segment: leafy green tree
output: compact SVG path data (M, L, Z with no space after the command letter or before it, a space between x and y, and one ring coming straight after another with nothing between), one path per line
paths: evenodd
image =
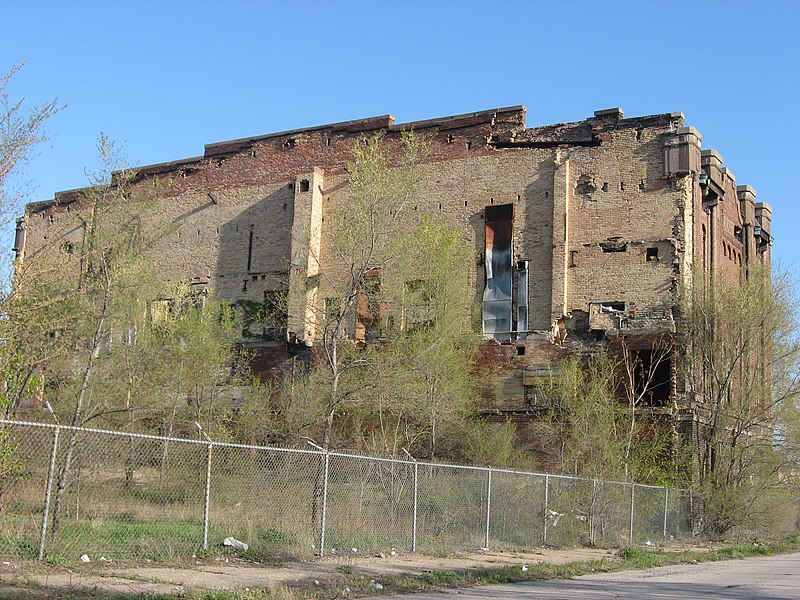
M21 169L30 157L35 146L46 139L44 124L61 109L56 99L43 105L30 107L25 105L24 98L13 100L8 91L9 83L22 66L16 66L0 76L0 230L7 231L7 227L18 214L26 187L21 180ZM3 282L0 288L0 309L4 315L0 322L0 402L0 414L7 418L14 415L22 399L35 394L40 382L36 374L37 365L48 352L28 353L29 341L20 325L20 321L28 321L30 325L41 324L29 318L33 308L48 306L52 298L41 297L24 301L15 296L5 279L9 271L2 269ZM15 447L11 434L7 428L0 426L0 509L2 509L4 482L15 473L14 451ZM23 303L26 311L12 320L10 316L20 308Z
M800 327L791 278L782 273L772 276L766 268L751 268L737 285L708 281L701 275L695 278L697 284L687 293L683 309L689 354L686 365L690 391L697 407L695 458L697 470L696 478L704 494L702 530L716 538L739 526L758 529L776 524L776 512L786 514L786 507L796 506L796 490L791 489L796 478L797 462L792 460L792 439L798 427L797 404L800 385L798 370L800 363Z
M310 395L297 394L295 385L289 390L296 395L284 403L287 411L297 407L297 396L314 401L306 407L308 414L322 418L319 440L324 449L331 445L336 415L358 387L357 378L349 376L369 365L369 359L353 342L356 327L364 316L357 313L369 310L369 295L382 285L381 276L392 271L393 263L401 254L400 246L408 224L408 207L422 179L420 164L430 151L426 139L407 132L402 138L402 153L398 164L392 164L381 134L353 147L353 160L348 166L349 197L330 211L326 218L330 233L329 251L332 267L321 273L321 278L328 290L321 327L318 333L319 349L316 353L314 370L305 380L315 391Z

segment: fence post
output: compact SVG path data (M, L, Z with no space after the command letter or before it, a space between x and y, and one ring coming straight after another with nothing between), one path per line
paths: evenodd
M547 522L549 507L549 475L545 475L544 505L543 518L543 544L547 544Z
M592 489L589 508L589 537L590 543L593 547L595 544L595 509L597 498L597 479L592 479Z
M210 498L211 473L212 461L212 444L210 441L207 446L207 463L204 502L204 514L203 537L203 549L208 550L208 534L209 520Z
M49 465L47 483L46 482L45 501L40 536L40 540L38 554L38 560L43 560L45 551L47 527L49 516L52 487L54 477L55 465L57 456L60 428L57 424L54 429L54 433L53 442Z
M491 497L492 475L492 470L489 466L487 474L487 489L486 504L485 527L485 531L484 548L489 549L490 525Z
M321 518L320 539L320 557L324 556L326 527L327 509L328 482L329 478L330 455L327 450L325 454L323 487L322 510Z
M667 538L668 503L669 497L669 488L665 486L664 491L665 491L664 508L663 533L663 538L665 542Z
M418 465L415 460L414 465L413 490L413 505L412 528L412 552L416 552L417 544L417 526L418 504Z
M630 529L629 534L629 543L632 545L634 542L634 519L635 497L635 484L631 484L630 509L630 521L629 525Z

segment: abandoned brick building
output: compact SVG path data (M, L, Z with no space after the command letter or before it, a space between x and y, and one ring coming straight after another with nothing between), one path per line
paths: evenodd
M584 121L526 128L526 108L517 106L398 125L389 115L206 145L203 156L139 168L138 180L161 176L172 178L158 201L158 218L182 224L153 250L152 263L167 277L230 301L265 302L287 292L291 303L286 331L277 336L266 330L247 344L258 348L258 368L269 376L283 369L297 348L315 346L314 318L325 301L325 289L309 283L325 264L325 210L342 197L353 142L382 130L391 142L406 128L429 135L433 141L432 174L422 185L414 206L421 212L444 213L456 219L481 255L473 276L475 300L483 303L482 405L492 419L513 418L522 430L536 409L535 382L563 357L620 335L632 340L676 333L676 295L682 283L690 283L697 266L711 276L735 279L748 264L770 262L770 206L756 201L754 188L738 184L716 150L701 150L701 133L685 124L681 112L625 119L621 109L600 110ZM19 222L15 250L26 260L48 245L80 240L80 192L58 192L54 199L30 204ZM656 404L681 395L680 384L669 361L664 363L654 390ZM323 249L321 265L308 259Z

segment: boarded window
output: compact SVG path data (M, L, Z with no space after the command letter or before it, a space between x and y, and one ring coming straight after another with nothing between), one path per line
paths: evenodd
M513 250L512 245L513 217L513 204L487 206L485 210L485 266L486 282L483 301L483 332L500 341L510 341L512 325Z

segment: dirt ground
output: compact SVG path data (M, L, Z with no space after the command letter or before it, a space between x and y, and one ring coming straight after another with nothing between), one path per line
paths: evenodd
M349 567L355 573L367 575L379 581L382 574L417 573L443 570L460 571L509 565L529 565L544 561L553 564L613 557L613 550L576 547L563 549L541 548L525 552L507 551L481 551L445 557L399 552L395 555L366 555L350 552L340 555L304 561L288 561L281 566L272 566L221 556L178 563L158 564L149 561L133 563L99 560L68 567L62 567L31 561L0 561L0 598L18 597L26 593L32 598L58 592L65 594L81 592L98 594L177 593L193 590L265 588L279 584L325 577L343 567Z

